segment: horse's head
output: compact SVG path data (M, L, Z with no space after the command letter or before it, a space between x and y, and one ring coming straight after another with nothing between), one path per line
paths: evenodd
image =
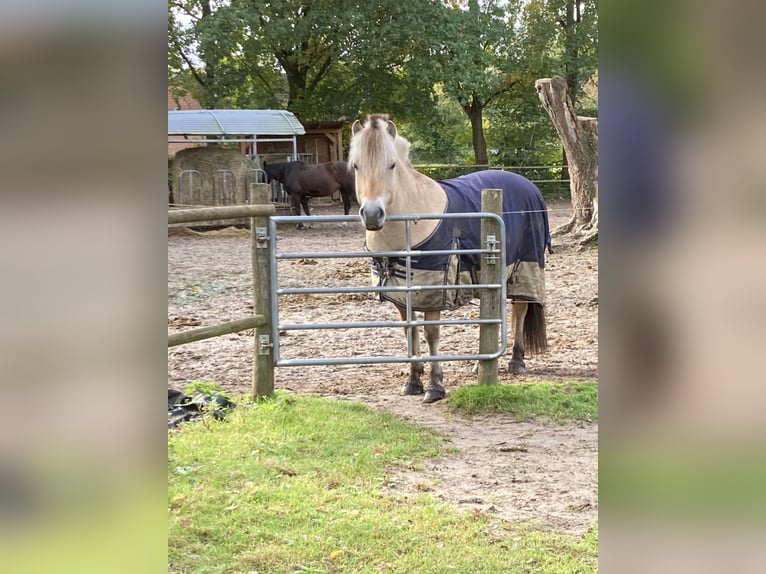
M352 126L352 138L350 143L349 164L355 175L357 196L360 206L359 215L367 230L372 231L379 231L385 223L387 209L390 205L397 188L398 170L409 164L408 155L410 143L398 135L395 124L385 114L374 114L367 117L364 127L357 119Z
M276 173L276 169L275 164L264 163L263 168L266 175L266 183L271 183L274 178Z
M269 164L265 163L263 168L266 174L266 183L271 183L272 179L282 183L285 183L286 172L297 162L278 162Z

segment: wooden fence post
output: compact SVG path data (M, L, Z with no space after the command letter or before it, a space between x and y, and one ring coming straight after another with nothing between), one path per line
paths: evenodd
M274 390L273 346L277 343L272 338L272 307L271 274L269 251L269 242L276 239L268 236L269 216L258 216L251 219L254 315L262 315L265 319L264 324L254 329L254 352L252 394L254 400L271 395ZM251 188L251 204L269 204L276 211L270 200L270 185L263 183L252 183Z
M505 279L505 261L500 261L500 245L496 242L495 247L498 251L496 255L483 254L480 269L480 284L501 284ZM495 318L500 319L501 291L497 289L484 289L480 295L480 315L481 319ZM496 352L498 347L499 324L480 324L479 354L490 354ZM502 215L502 191L498 189L482 189L482 211ZM479 360L478 379L480 384L495 383L498 379L498 358L489 360ZM481 234L483 247L488 247L493 237L495 241L500 242L500 223L494 219L482 218L481 223Z

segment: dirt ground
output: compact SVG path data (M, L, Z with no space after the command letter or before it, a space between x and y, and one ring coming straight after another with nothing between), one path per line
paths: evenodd
M400 397L397 393L410 368L405 364L371 364L351 366L282 367L276 370L274 387L302 394L314 394L362 402L446 434L459 452L429 462L424 472L397 472L391 477L390 489L414 495L426 489L462 508L494 513L499 519L526 522L579 534L589 529L597 518L597 423L558 424L499 416L466 418L448 413L446 401L424 406L419 397ZM232 229L200 233L174 227L168 234L168 333L240 318L252 313L252 293L249 231ZM549 350L545 355L526 358L527 374L513 377L507 370L507 358L501 362L500 377L501 384L540 380L564 381L597 379L598 353L598 259L596 250L577 251L562 238L553 238L554 253L547 256L546 269ZM168 349L168 386L182 390L187 381L214 380L230 391L245 392L251 389L253 345L252 332L242 332ZM368 329L288 331L281 339L281 359L350 356L401 356L407 349L400 329ZM397 320L399 315L391 304L381 303L374 294L288 295L279 298L279 323ZM307 257L278 263L279 287L368 286L369 264L366 258L345 258L320 261ZM283 225L278 228L278 252L352 251L363 249L364 229L357 223L315 223L302 230ZM441 352L452 354L477 352L478 326L442 327ZM446 391L477 382L470 361L443 363ZM554 201L549 202L551 229L568 220L569 202ZM446 316L478 318L478 301ZM315 203L312 213L342 213L340 206Z

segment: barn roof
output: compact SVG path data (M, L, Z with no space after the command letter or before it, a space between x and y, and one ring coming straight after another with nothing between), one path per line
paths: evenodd
M305 131L303 126L291 112L284 110L184 110L168 111L168 135L199 135L222 136L263 135L286 136L304 135Z

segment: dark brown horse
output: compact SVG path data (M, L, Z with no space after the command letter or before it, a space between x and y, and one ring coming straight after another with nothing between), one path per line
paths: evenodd
M317 164L305 163L301 161L266 164L264 168L267 175L267 182L274 180L281 182L285 190L290 196L294 214L298 217L301 213L301 205L306 215L310 215L308 204L309 198L314 197L330 196L340 189L345 215L349 214L352 199L356 201L355 184L355 179L346 162L340 161Z

